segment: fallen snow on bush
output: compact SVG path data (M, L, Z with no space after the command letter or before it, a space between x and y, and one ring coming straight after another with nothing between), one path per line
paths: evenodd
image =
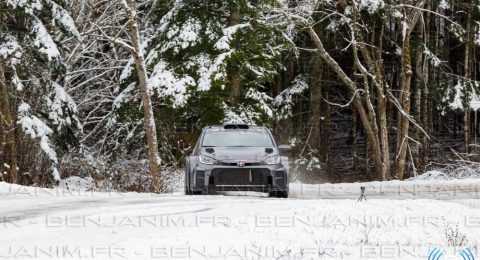
M450 179L446 174L440 171L434 170L430 171L428 171L416 177L411 178L414 180L446 180Z
M418 176L410 178L410 180L444 180L467 179L473 179L480 178L480 167L476 166L469 166L465 165L463 166L456 166L448 167L443 169L435 170L431 170L424 173Z
M90 177L83 178L76 176L72 176L65 179L62 179L59 184L59 187L62 188L72 191L87 191L92 189L95 188L95 184L93 179Z

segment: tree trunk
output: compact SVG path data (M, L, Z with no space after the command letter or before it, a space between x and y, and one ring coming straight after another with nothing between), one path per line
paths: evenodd
M428 97L429 89L427 84L423 96L424 103L423 108L424 121L423 119L423 123L425 132L430 135L432 131L433 117L433 106L432 102L428 100ZM423 143L424 147L423 151L423 161L424 165L426 165L429 159L430 153L431 142L429 138L425 135L423 138Z
M351 94L356 96L353 99L354 104L357 109L360 119L364 127L365 132L369 141L372 153L372 157L375 165L375 169L378 177L383 175L383 171L382 154L380 145L378 137L374 131L374 127L367 112L368 107L364 108L369 104L365 104L359 96L358 98L358 89L355 83L348 77L340 66L326 51L321 40L313 28L309 27L307 31L314 44L317 49L318 53L322 58L327 65L336 73L340 80L344 83Z
M370 162L370 142L368 136L365 136L364 139L364 144L365 162L365 170L366 174L369 178L373 178L371 171Z
M319 126L320 134L320 141L319 148L320 160L324 166L325 171L329 175L335 174L330 165L330 138L331 128L330 105L324 102L321 102L320 122ZM328 95L327 87L323 85L322 90L322 100L324 95ZM328 96L325 98L328 99Z
M321 80L320 82L321 74L321 58L318 54L314 55L312 64L311 69L311 85L309 89L310 91L310 119L311 117L310 128L311 134L309 139L309 143L311 150L315 150L317 156L319 151L320 135L320 125L321 111L322 91Z
M429 69L431 65L427 63L424 70L425 76L425 83L423 91L422 106L422 113L423 117L422 124L427 135L423 135L423 151L422 160L424 165L428 164L431 142L429 136L432 131L433 119L433 114L432 109L433 105L429 98L430 88L430 84L435 84L436 72L437 71ZM436 17L428 13L426 19L426 32L427 44L431 36L430 34L431 30L435 36L433 39L434 51L436 54L438 51L438 34L436 31ZM431 8L431 4L429 3L427 8Z
M142 49L140 45L139 32L135 7L135 0L128 0L128 3L124 3L129 20L129 36L135 53L133 53L139 81L144 113L144 124L146 132L149 161L149 168L152 179L152 182L150 187L150 191L155 193L164 192L165 187L164 186L163 179L161 175L161 162L158 150L158 145L156 129L152 103L147 84L148 82L147 70Z
M470 77L470 68L469 64L470 60L470 37L471 29L470 20L471 16L468 12L466 35L465 51L464 64L464 78L465 76L464 85L464 92L467 97L470 97L470 90L471 92L470 86L471 86L469 81ZM464 139L465 153L470 153L470 142L471 144L470 135L470 129L471 121L470 108L468 102L465 104L464 121Z
M396 175L399 180L403 180L405 176L408 144L409 117L405 116L410 114L410 101L411 81L413 72L412 70L410 36L418 21L420 16L419 10L413 10L412 12L403 23L403 26L406 26L408 21L408 28L405 28L406 32L404 36L402 50L402 62L400 94L401 98L400 102L405 115L401 114L400 125L397 125L397 128L400 133L399 139L397 141L398 152L396 162ZM425 1L423 1L418 4L419 8L423 7Z
M11 111L11 106L8 94L8 87L4 72L5 72L3 65L0 62L0 85L1 89L0 94L0 115L3 122L0 122L3 125L5 125L4 132L6 136L5 140L7 149L6 155L10 157L9 164L9 182L14 183L18 183L18 172L17 153L17 149L15 133L15 125L16 120L14 120L13 115Z
M383 51L383 42L384 28L384 24L382 21L378 42L379 40L379 48L377 48L376 59L377 63L371 65L375 67L376 76L379 86L377 87L378 97L379 122L380 128L380 141L382 149L383 172L382 176L382 180L385 180L387 174L391 176L390 149L388 130L387 109L387 96L386 94L389 90L388 84L385 81L382 72L383 70L384 72L382 55Z
M357 124L357 113L355 108L353 106L352 113L352 123L351 132L353 149L352 150L353 164L353 168L354 172L358 172L359 164L358 147L358 143Z
M365 102L368 113L371 126L378 145L381 152L381 164L374 167L381 167L376 170L378 180L386 180L390 169L390 161L388 137L388 124L386 118L386 105L387 99L385 92L388 87L383 81L383 62L382 55L384 26L382 21L380 25L377 48L371 53L369 48L362 44L352 44L353 55L355 67L362 75L365 94ZM357 36L360 42L367 42L359 32L357 24L357 11L355 1L352 1L352 9L355 10L352 14L352 41L357 42ZM372 30L373 35L371 45L375 45L376 26ZM359 49L368 68L368 70L363 64L359 56ZM374 109L374 101L377 101L377 107ZM374 79L370 75L375 75Z
M411 49L409 36L405 37L404 45L402 51L402 62L401 85L401 90L402 100L401 104L404 113L408 115L410 114L410 97L412 72L411 59ZM398 128L400 132L400 138L399 143L397 143L398 150L396 166L396 175L399 180L403 180L405 172L406 167L407 151L409 143L407 138L408 136L409 120L406 116L402 115L401 124Z
M422 89L426 87L426 77L425 73L424 68L423 52L417 50L416 61L416 66L415 71L416 79L415 94L414 113L414 118L417 123L421 125L421 107ZM420 129L416 127L414 135L414 139L416 142L412 145L413 149L413 156L414 170L419 169L421 160L420 151L420 144L421 140ZM419 25L422 35L424 31L424 27L421 22Z
M465 112L464 113L464 139L465 149L465 153L470 153L470 146L471 142L470 137L470 132L471 116L470 112L468 107L467 107Z
M421 138L420 129L416 128L418 129L415 129L414 140L416 141L413 145L414 165L417 170L420 166L421 159L420 154L420 146ZM418 85L415 93L414 114L414 118L416 122L420 123L421 121L421 101L422 93L421 89Z
M228 78L231 87L230 100L230 101L232 105L236 105L238 103L237 100L240 95L241 89L241 79L238 72L236 71L230 71ZM230 10L229 25L229 26L233 26L239 24L241 20L241 16L240 7L238 4L231 4Z
M380 115L380 132L381 136L380 138L382 149L382 155L383 155L382 159L383 167L381 179L386 181L386 176L388 173L391 177L390 168L390 156L388 132L388 124L386 112L387 108L386 104L387 100L386 96L381 93L379 96L378 107Z
M473 139L475 146L474 144L474 148L473 152L476 153L477 151L477 140L478 124L478 111L476 110L472 113L474 113L474 122L473 127L474 127L473 131L474 135L474 141Z

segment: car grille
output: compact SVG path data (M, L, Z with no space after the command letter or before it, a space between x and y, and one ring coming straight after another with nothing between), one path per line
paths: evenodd
M237 166L237 162L220 162L220 165L225 166ZM247 163L249 162L245 163L245 166L258 166L263 165L263 164L259 162L251 163Z
M258 185L265 184L266 180L263 179L262 169L250 169L216 169L212 170L212 174L217 176L217 180L215 184L218 185Z

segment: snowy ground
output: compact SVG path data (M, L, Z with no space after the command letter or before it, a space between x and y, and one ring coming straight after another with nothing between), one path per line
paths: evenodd
M185 196L180 193L161 195L130 193L101 193L82 191L73 192L63 189L39 189L8 184L0 182L0 258L25 259L263 259L427 259L430 251L436 247L443 251L443 259L462 259L458 254L467 247L478 257L480 234L480 196L477 187L480 182L474 179L434 181L426 180L398 182L351 184L291 185L291 199L268 198L260 194L250 194L246 196ZM361 186L365 186L368 201L358 202Z

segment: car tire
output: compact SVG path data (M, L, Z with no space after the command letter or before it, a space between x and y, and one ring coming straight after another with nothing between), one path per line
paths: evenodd
M185 186L185 192L184 190L185 195L192 195L192 192L189 188L189 186L188 188L186 184Z
M275 197L280 198L288 198L288 191L278 191L276 195L278 195Z
M273 192L269 192L269 197L284 198L288 198L288 191L271 191Z
M185 195L193 195L193 193L191 189L190 188L190 184L188 180L189 180L189 167L186 167L185 171L185 175L184 182L185 183L184 190ZM188 164L188 159L187 162Z

